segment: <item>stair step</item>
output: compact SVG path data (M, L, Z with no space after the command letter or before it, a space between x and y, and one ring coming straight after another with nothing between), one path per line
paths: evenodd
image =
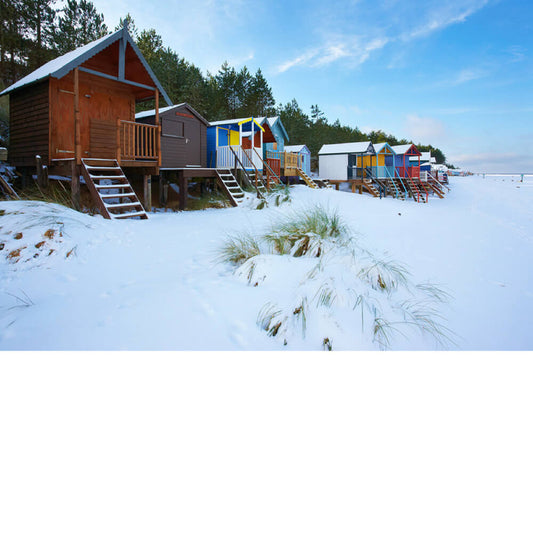
M146 213L143 209L142 211L138 211L126 213L116 214L111 214L112 218L117 219L130 218L138 216L140 216L143 218L148 218Z
M133 191L129 193L111 193L107 194L103 193L100 193L100 197L103 199L114 198L123 198L135 196L135 194Z
M82 159L82 173L86 183L93 197L96 201L101 214L106 218L124 218L139 217L147 220L148 217L127 178L116 160L86 159ZM108 203L103 201L112 198L117 199L126 198L130 201L123 203ZM113 210L124 210L127 209L134 209L134 211L123 213L114 213ZM114 192L102 193L103 190L120 190L123 192ZM104 180L111 182L104 184L100 182ZM110 163L109 167L106 163Z
M142 206L139 201L135 201L137 202L123 203L109 204L105 204L108 209L113 208L121 208L138 207L136 206L142 207Z

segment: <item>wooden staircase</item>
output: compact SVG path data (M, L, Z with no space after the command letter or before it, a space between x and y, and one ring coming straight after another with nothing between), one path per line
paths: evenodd
M19 200L20 198L11 186L8 179L14 179L15 175L9 168L5 167L0 167L0 192L8 199Z
M441 187L439 183L433 178L429 176L427 183L429 187L433 190L435 194L441 198L444 198L444 191Z
M267 162L266 159L265 161L253 146L253 149L258 158L262 161L265 172L266 170L267 184L270 180L277 185L281 184L281 180L280 178Z
M416 182L412 178L408 176L406 182L409 189L412 197L415 202L424 203L428 200L424 196L423 192Z
M319 185L310 177L300 168L297 167L296 170L298 175L306 184L307 185L312 188L319 188Z
M397 199L399 198L399 199L403 200L405 199L400 190L394 179L390 178L387 178L386 181L388 187L390 191L392 191L393 196Z
M230 169L216 169L218 180L218 182L227 195L230 201L235 208L242 203L245 197L244 192L236 180L233 174Z
M246 153L244 149L242 152L248 161L251 168L247 168L241 160L238 155L236 151L231 147L230 148L234 155L236 160L246 176L246 181L247 179L249 185L255 188L257 192L257 196L260 198L265 199L265 196L268 192L265 184L263 180L262 175L255 166L253 162Z
M363 188L373 196L379 198L380 194L379 190L375 187L371 180L363 179L361 180Z
M122 219L138 217L146 220L148 217L142 205L127 178L116 160L98 159L82 159L82 173L88 188L92 195L103 217L109 219Z

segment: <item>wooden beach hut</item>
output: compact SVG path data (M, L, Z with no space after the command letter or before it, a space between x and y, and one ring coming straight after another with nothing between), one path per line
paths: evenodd
M311 153L309 149L306 145L285 145L285 152L297 154L298 158L298 167L302 169L309 176L311 172Z
M150 208L150 176L158 174L160 162L159 126L135 123L135 103L153 100L158 111L160 95L168 105L172 103L125 27L118 31L79 48L49 62L3 91L1 95L10 94L10 162L25 173L35 166L35 156L39 155L52 173L72 176L72 189L74 202L79 204L79 177L81 172L103 216L111 218L145 215L123 171L144 176L145 194L145 207ZM116 185L106 189L99 183L103 180ZM156 125L160 121L156 113Z
M267 121L263 118L259 120L253 117L242 118L210 122L207 132L207 163L209 167L222 168L233 168L241 166L246 170L256 169L263 171L263 149L264 143L274 143L276 140Z
M370 141L357 142L332 144L326 144L322 146L318 153L319 159L319 175L321 179L338 180L345 181L364 177L363 157L375 155L375 151L373 145Z
M396 154L395 159L395 174L408 188L414 200L420 202L428 202L428 189L420 180L420 158L423 156L413 143L404 145L391 146Z
M371 141L362 141L359 142L332 144L323 145L319 151L319 176L321 180L327 180L338 189L340 184L345 183L349 183L353 192L358 189L361 194L363 189L375 196L380 196L380 192L376 188L372 182L372 174L368 175L364 166L365 157L374 156L376 152Z
M156 124L155 109L137 113L134 118L138 123L154 125L160 125L161 143L161 169L171 169L191 167L207 167L207 128L210 123L187 102L159 109L159 124Z

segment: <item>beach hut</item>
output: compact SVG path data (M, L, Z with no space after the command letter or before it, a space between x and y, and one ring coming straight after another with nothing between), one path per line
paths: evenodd
M263 149L264 143L272 143L276 142L267 120L263 117L259 120L253 117L243 118L211 122L207 130L207 166L215 168L234 168L241 165L245 170L257 170L263 172Z
M311 153L309 149L306 145L285 145L285 151L290 153L294 153L298 155L298 165L308 176L311 172Z
M377 178L393 178L395 173L394 170L394 158L396 154L392 148L388 143L384 142L384 143L373 144L375 155L366 155L362 157L362 164L363 168L371 170L373 176Z
M288 134L279 116L273 117L260 117L256 120L262 125L267 124L271 131L274 138L274 142L264 142L263 149L263 159L276 174L278 176L282 175L284 164L285 143L289 140Z
M47 63L3 91L0 95L10 94L10 140L9 155L11 163L25 172L35 165L35 156L39 155L42 161L53 173L71 176L74 202L79 202L79 176L81 172L103 215L110 218L124 218L124 206L107 209L97 182L108 177L102 167L114 167L108 172L110 176L119 175L121 183L125 183L122 168L134 170L145 177L145 202L149 204L150 175L158 174L160 162L159 128L155 125L135 123L135 103L152 100L158 110L160 94L168 105L172 103L131 37L125 27L113 33L68 53ZM121 194L127 201L120 203L133 204L133 191L124 186Z
M373 145L370 141L363 141L357 142L334 144L326 144L322 146L318 153L319 159L319 175L320 179L343 181L364 177L363 157L376 154Z
M172 169L192 167L207 167L207 129L209 122L192 107L187 102L159 109L159 121L161 137L161 169ZM135 115L135 120L139 123L155 125L155 109L140 112Z
M407 177L419 179L420 163L421 153L414 144L407 144L403 145L391 146L396 155L394 159L396 171L397 175L402 178Z

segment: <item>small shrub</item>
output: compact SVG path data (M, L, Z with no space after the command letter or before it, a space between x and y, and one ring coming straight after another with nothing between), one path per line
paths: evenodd
M249 259L261 253L259 242L251 234L242 234L235 236L230 236L219 251L218 255L221 260L225 262L229 262L236 265L241 265Z

